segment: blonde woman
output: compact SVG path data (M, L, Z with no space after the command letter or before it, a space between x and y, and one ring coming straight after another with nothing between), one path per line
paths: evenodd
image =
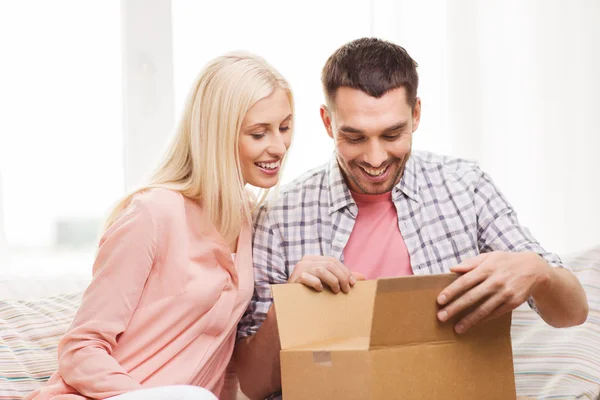
M277 184L282 163L291 141L293 101L289 86L279 73L259 57L245 53L233 53L215 59L204 68L192 88L179 126L165 159L147 186L126 197L109 216L94 265L92 282L84 294L80 309L58 348L59 368L46 385L25 398L62 400L120 398L206 399L221 395L225 372L233 350L237 324L253 293L253 273L251 249L251 205L245 188L247 184L267 189Z

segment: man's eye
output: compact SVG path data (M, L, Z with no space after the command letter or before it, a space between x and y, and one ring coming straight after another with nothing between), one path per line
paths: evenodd
M345 137L346 141L348 141L350 143L359 143L363 141L364 139L364 137L353 138L349 137Z
M384 139L392 141L397 139L402 135L400 132L399 134L389 135L382 136L384 137Z

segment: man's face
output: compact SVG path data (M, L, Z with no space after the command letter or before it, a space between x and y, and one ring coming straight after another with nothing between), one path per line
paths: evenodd
M321 106L321 117L329 135L335 141L338 163L351 190L365 194L379 194L391 191L401 178L412 148L412 135L419 125L421 105L418 97L413 109L407 101L405 89L401 87L390 91L380 98L374 98L359 90L341 86L337 91L331 111L325 106Z

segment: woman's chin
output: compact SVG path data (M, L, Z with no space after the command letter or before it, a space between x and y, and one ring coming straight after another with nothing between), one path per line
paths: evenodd
M279 180L277 176L267 179L253 179L248 181L247 183L255 187L263 189L268 189L272 188L277 185L277 184Z

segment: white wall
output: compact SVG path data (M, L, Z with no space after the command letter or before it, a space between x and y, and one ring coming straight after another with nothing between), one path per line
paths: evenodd
M123 78L123 113L125 149L125 187L130 190L144 183L162 157L169 134L174 129L174 108L171 0L121 0L122 26Z
M375 5L385 17L374 21L375 33L403 45L419 63L423 109L422 123L415 139L416 147L478 160L518 211L521 220L548 249L564 254L600 244L600 160L597 156L600 146L600 117L597 112L600 102L600 54L600 3L592 0L575 0L568 3L560 0L542 1L495 0L491 1L461 0L386 1L374 0Z
M478 160L518 210L523 221L547 248L563 254L600 243L600 160L596 155L600 148L600 54L600 2L593 0L558 1L477 0L337 0L282 2L273 0L204 2L192 0L124 0L117 2L62 0L25 0L18 2L0 2L0 36L4 38L0 78L0 174L0 254L2 250L3 223L9 263L0 261L0 273L52 274L60 270L90 271L93 249L53 249L53 227L58 218L102 218L111 203L127 189L139 184L155 167L173 128L192 80L208 60L229 50L246 49L264 56L290 80L296 99L296 136L283 182L328 159L334 146L322 128L318 109L323 100L319 74L328 55L343 43L362 36L376 35L403 45L419 63L423 116L414 147Z
M4 213L3 196L2 175L0 172L0 266L4 262L7 256L7 245L4 224Z
M173 39L176 110L178 115L190 85L204 64L213 58L229 51L243 49L256 53L272 64L289 80L295 95L295 138L283 178L287 182L301 173L328 160L333 150L333 143L324 130L319 115L319 106L324 102L320 82L321 69L328 56L340 45L356 38L370 35L370 0L289 1L263 0L251 2L239 0L215 2L200 2L193 0L173 0Z

